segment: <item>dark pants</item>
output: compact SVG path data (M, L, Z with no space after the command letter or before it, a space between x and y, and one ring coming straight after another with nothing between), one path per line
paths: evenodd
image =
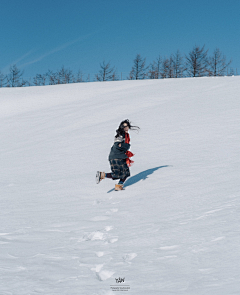
M115 180L119 178L114 178L111 173L107 173L105 174L106 178L109 178ZM120 179L119 183L124 183L126 180L128 176L125 177L121 179Z
M111 173L106 173L109 175L106 177L114 179L120 179L120 183L123 183L130 175L130 171L128 166L126 162L126 159L112 159L108 162L110 162L111 169Z

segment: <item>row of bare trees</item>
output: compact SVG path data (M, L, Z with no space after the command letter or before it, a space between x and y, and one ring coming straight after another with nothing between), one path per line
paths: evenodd
M148 78L150 79L173 78L192 77L215 76L234 75L234 72L232 68L228 73L228 68L232 62L226 60L226 58L218 48L215 49L212 56L208 57L208 50L205 50L205 46L201 47L195 46L191 52L183 57L179 51L169 57L162 58L160 56L148 66L146 66L146 59L142 58L140 54L137 55L134 61L134 64L130 73L129 79L144 79Z
M9 74L7 75L3 75L0 71L0 87L5 87L3 86L12 87L20 87L25 86L25 80L24 82L22 75L23 77L23 71L20 71L17 67L16 65L12 65L9 70Z
M148 79L178 78L187 77L219 76L230 75L235 75L233 69L229 68L231 61L227 61L226 58L220 50L216 48L211 56L208 56L208 51L204 47L195 46L188 54L183 56L178 50L175 54L171 54L170 57L164 57L158 56L150 65L146 65L146 58L144 58L139 54L137 54L133 62L132 68L127 78L131 80ZM90 75L84 75L80 70L76 75L69 69L63 67L55 72L49 70L46 74L38 74L28 81L23 79L23 71L19 70L16 65L10 67L9 74L4 76L0 71L0 87L18 87L34 85L36 86L61 84L85 82L90 82ZM116 69L111 64L104 61L100 65L99 72L95 76L93 81L109 81L122 80L122 73L120 78Z

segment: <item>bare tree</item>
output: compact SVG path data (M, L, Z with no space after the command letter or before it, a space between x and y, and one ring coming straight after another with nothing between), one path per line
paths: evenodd
M49 84L49 85L53 85L57 84L57 80L55 76L55 73L53 71L49 70L48 71L46 74L48 78Z
M161 76L163 79L168 77L169 69L169 59L165 57L162 63L161 72Z
M102 64L100 64L100 68L99 73L95 75L97 81L110 81L117 80L117 77L116 72L114 67L111 67L110 62L109 62L106 64L104 60Z
M36 86L41 86L46 85L46 81L47 77L46 75L37 74L33 79L33 84Z
M175 77L174 74L174 65L173 56L171 55L169 59L169 70L168 77L170 78L174 78Z
M146 62L146 58L143 59L140 54L137 54L136 58L134 60L134 64L130 73L128 79L132 80L145 79L147 76L147 71L148 67L145 66Z
M174 72L173 74L174 78L180 78L184 76L184 73L186 69L183 64L183 57L181 55L179 50L177 50L176 54L172 55L173 65L173 72Z
M154 62L150 64L149 69L148 75L150 79L159 79L161 77L160 74L161 65L162 61L160 55L159 56L156 60L157 61L152 61Z
M55 75L57 79L57 84L65 84L72 83L73 81L73 75L71 70L63 68L65 67L63 65L60 70L59 69Z
M6 84L6 75L3 75L0 70L0 88L5 86Z
M111 81L118 81L119 80L119 76L117 75L116 71L113 71L111 79Z
M74 80L75 84L76 83L84 82L83 76L84 76L82 72L80 71L82 70L79 70L75 79Z
M25 85L26 83L22 78L23 72L18 69L16 65L14 65L10 67L10 72L8 76L7 77L7 86L10 87L21 87Z
M162 78L164 79L165 78L172 78L174 77L174 73L173 58L171 54L170 58L166 58L166 56L163 60L161 68L161 73L160 73Z
M186 56L186 59L187 71L190 77L200 77L205 76L208 72L207 65L208 67L207 52L209 51L204 49L205 45L201 48L198 46L196 46L190 51L188 56Z
M213 56L210 57L208 61L209 65L209 76L224 76L226 72L226 70L231 63L231 59L229 62L226 62L226 58L218 48L216 48L213 53Z

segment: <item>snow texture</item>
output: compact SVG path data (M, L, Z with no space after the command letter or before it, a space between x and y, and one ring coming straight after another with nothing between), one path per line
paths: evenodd
M0 295L42 294L47 295L108 295L112 294L157 295L223 295L240 294L240 191L239 180L240 156L239 152L240 142L240 77L222 77L218 78L200 78L86 83L54 86L0 89L0 193L1 203L0 226ZM106 178L97 185L95 181L96 170L110 172L108 156L115 132L120 122L127 118L142 129L138 132L130 132L134 164L131 169L131 177L127 180L124 191L116 193L113 189L116 182Z

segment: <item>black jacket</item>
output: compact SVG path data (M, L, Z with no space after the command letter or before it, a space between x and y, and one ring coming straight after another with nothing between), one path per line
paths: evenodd
M108 158L109 160L116 159L126 159L127 157L125 153L129 150L130 146L130 144L125 143L125 138L122 137L124 136L119 136L121 137L115 138L115 141L110 151L109 158ZM121 144L121 147L119 147L119 144Z

